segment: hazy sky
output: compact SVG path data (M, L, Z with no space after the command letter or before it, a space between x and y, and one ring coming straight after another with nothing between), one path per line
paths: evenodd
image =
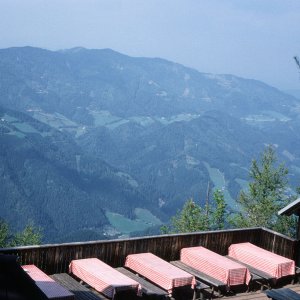
M300 75L292 57L300 54L300 0L108 0L0 0L0 48L30 45L54 50L82 46L88 48L110 48L131 56L160 57L192 67L202 72L217 73L228 73L248 78L258 79L281 89L300 89Z

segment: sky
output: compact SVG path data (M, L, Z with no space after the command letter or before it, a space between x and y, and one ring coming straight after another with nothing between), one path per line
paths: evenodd
M293 59L296 54L300 57L300 0L0 0L0 48L32 46L53 50L81 47L97 49L109 48L127 55L138 57L159 57L185 65L206 73L228 74L260 80L282 90L293 89L300 89L300 73Z

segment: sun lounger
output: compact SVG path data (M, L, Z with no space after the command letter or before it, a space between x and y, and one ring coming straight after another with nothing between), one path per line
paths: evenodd
M299 294L292 290L288 288L281 288L279 289L274 289L265 291L265 292L269 299L270 298L274 300L300 300L300 294Z
M69 275L65 273L62 273L58 274L54 274L50 276L50 277L63 286L67 289L74 293L75 297L76 300L106 300L110 299L102 295L97 293L93 292L82 284L77 281Z
M22 267L25 272L33 279L40 290L44 293L47 298L47 299L56 300L75 300L75 298L74 294L59 284L54 280L37 267L34 265L23 265Z
M155 298L162 299L166 298L168 296L168 292L166 291L146 280L142 277L138 276L134 273L125 268L121 267L117 268L116 269L116 270L140 283L141 287L142 293L148 296L155 296Z
M267 273L257 269L251 266L233 258L229 256L226 256L227 258L237 262L247 267L250 272L252 276L252 280L251 278L252 283L256 283L255 282L259 285L261 290L265 287L269 289L273 286L276 279L275 278L275 277Z
M69 268L69 272L99 292L110 298L114 299L115 295L119 293L131 293L136 295L140 293L140 284L136 281L126 276L100 260L96 258L90 258L86 259L80 259L71 261Z
M267 274L269 274L269 276L274 278L274 286L278 280L288 279L290 278L293 280L295 277L295 262L292 260L269 251L247 242L248 243L243 243L233 244L229 247L228 251L228 255L233 258ZM257 275L261 276L260 274L256 273Z
M0 254L0 299L16 299L45 300L47 299L45 295L38 287L33 279L25 272L21 266L18 261L18 257L14 255L8 255Z
M221 296L224 291L226 291L227 287L224 283L210 276L205 273L191 267L187 265L179 260L175 261L171 261L170 263L175 266L180 268L185 271L191 274L199 281L198 285L198 289L200 292L200 296L202 291L207 290L209 286L211 289L211 296L215 294L213 293L217 290L218 296Z
M144 277L148 280L154 283L169 293L169 297L172 297L173 292L181 288L188 287L194 290L196 283L194 276L170 264L170 263L151 253L140 253L136 254L131 254L126 257L125 266L137 274Z

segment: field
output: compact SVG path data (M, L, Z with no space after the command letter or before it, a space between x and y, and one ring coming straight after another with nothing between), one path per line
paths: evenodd
M235 209L237 204L231 196L229 192L226 188L226 182L224 174L219 170L220 169L210 167L210 165L206 162L204 162L205 167L206 167L210 177L214 185L215 189L219 189L220 190L224 193L224 197L227 204L232 208Z
M111 212L106 212L106 215L112 227L113 227L117 230L116 231L122 234L130 234L131 232L142 231L147 229L153 226L162 224L162 222L157 218L149 211L145 209L140 208L136 208L135 211L136 219L132 220L120 214Z

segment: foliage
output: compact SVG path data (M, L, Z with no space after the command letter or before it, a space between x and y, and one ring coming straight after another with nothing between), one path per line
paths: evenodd
M271 146L267 146L261 156L260 162L255 159L251 163L250 174L251 180L247 191L241 191L238 200L241 209L233 215L229 217L226 209L226 205L223 194L220 190L216 190L213 195L213 204L208 203L203 207L199 206L191 199L186 202L183 207L176 215L171 218L171 225L162 227L161 229L163 233L181 233L205 230L209 230L224 229L229 222L235 228L248 227L266 227L290 236L295 236L296 226L296 216L279 216L278 211L292 201L294 197L288 197L286 194L288 183L287 179L288 169L282 164L277 164L277 158L274 150Z
M33 222L29 222L22 232L20 232L16 233L11 243L11 246L20 246L33 245L37 245L41 244L42 235L41 230L40 228L35 227Z
M8 224L1 220L0 223L0 248L4 248L8 243L9 237L9 229Z
M212 229L224 229L225 227L226 215L227 217L226 209L226 205L224 197L224 194L219 190L215 190L213 196L213 198L215 202L215 209L212 211L211 224Z
M197 231L202 230L206 230L206 222L207 224L206 216L200 206L195 203L192 199L189 199L184 205L182 210L178 212L175 216L171 218L172 227L174 232L179 232L181 233Z
M207 230L224 229L226 216L226 205L223 194L220 190L216 190L213 195L214 204L212 205L207 202L203 207L197 204L190 198L183 206L182 210L178 211L176 215L171 218L171 225L166 227L166 225L161 228L162 233L182 233L200 231Z
M4 221L2 221L4 220L0 221L0 248L11 247L21 246L32 245L37 245L41 244L42 238L42 234L41 229L36 227L32 221L29 222L21 232L16 232L18 233L13 234L10 232L8 224Z
M287 179L288 169L282 164L277 165L277 158L274 150L271 146L267 146L262 154L260 161L254 159L252 162L249 174L252 180L249 184L248 191L241 191L237 202L240 204L240 211L231 219L231 223L236 227L254 227L256 226L269 228L281 232L285 234L292 235L295 221L293 218L278 216L277 212L288 203L290 202L290 198L285 195L288 183Z

